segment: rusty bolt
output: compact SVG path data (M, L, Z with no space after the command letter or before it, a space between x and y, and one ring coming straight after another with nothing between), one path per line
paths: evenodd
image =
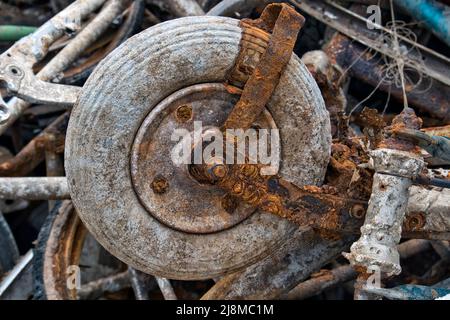
M243 187L242 183L238 182L234 184L232 188L232 192L239 195L240 194L243 192Z
M426 219L425 218L424 214L420 212L418 212L416 213L410 214L406 219L406 226L408 230L412 230L413 231L421 229L425 224Z
M176 116L177 120L183 123L189 121L192 117L192 107L189 105L182 105L176 109Z
M363 218L365 213L365 209L363 205L359 204L355 204L351 209L351 215L356 218L359 219Z
M235 197L229 194L228 194L224 196L221 201L221 205L224 210L230 214L231 214L235 211L238 206L238 199Z
M157 194L162 194L166 192L169 186L169 184L165 177L159 175L157 176L156 176L151 184L151 187L153 191Z
M278 204L272 201L268 201L270 202L266 202L263 206L264 210L274 214L281 214L282 212L282 211Z
M211 170L212 173L215 177L220 179L225 177L228 171L226 166L223 164L217 164L216 166L215 164Z
M253 165L244 165L242 168L242 172L244 176L249 177L257 177L259 173L259 171L257 167Z

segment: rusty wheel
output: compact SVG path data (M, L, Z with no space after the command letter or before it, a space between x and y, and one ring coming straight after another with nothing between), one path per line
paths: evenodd
M34 299L63 300L78 298L75 278L71 281L70 276L79 276L75 274L79 269L82 283L93 281L100 277L106 277L126 270L126 266L111 256L90 236L77 215L70 201L58 203L49 215L40 232L36 246L34 267L35 289Z
M297 227L285 220L272 215L254 211L242 204L230 211L223 203L224 192L213 186L201 185L190 176L185 167L176 166L170 160L170 152L175 144L170 138L174 129L181 128L192 130L195 121L202 121L205 126L219 126L237 101L239 92L249 75L243 72L233 85L223 85L235 65L242 48L249 48L250 57L240 57L244 63L257 61L267 45L269 37L264 31L251 27L243 28L236 19L204 16L178 19L159 24L131 38L102 61L85 84L82 94L72 113L67 133L65 157L68 182L74 204L87 228L106 249L125 263L146 273L166 278L188 280L215 278L243 268L270 255L291 238ZM317 85L301 61L293 54L258 125L264 128L279 127L281 144L279 174L298 185L322 183L329 155L331 140L329 119Z
M171 284L168 279L158 279L129 268L104 250L87 231L70 201L58 202L49 215L40 232L36 246L34 267L33 271L35 284L34 299L64 300L73 299L91 300L96 299L162 299L160 298L171 299L178 297L185 299L195 299L200 297L214 282L206 282L188 283L176 282ZM78 287L76 276L80 276Z

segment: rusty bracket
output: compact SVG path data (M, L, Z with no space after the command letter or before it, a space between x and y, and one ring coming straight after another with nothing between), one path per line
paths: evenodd
M212 164L192 165L190 169L191 174L199 181L215 184L228 192L230 196L244 201L267 212L286 218L300 225L306 225L333 232L337 230L341 232L354 232L360 225L360 218L364 216L367 205L364 201L350 200L336 195L336 191L331 188L320 188L313 186L300 188L276 176L265 176L260 174L260 165L245 164L241 165L226 165L220 161ZM267 47L246 82L240 98L223 125L221 130L232 129L248 129L260 114L271 97L287 64L290 60L298 33L304 23L304 17L297 13L294 8L286 4L270 4L265 9L259 19L253 20L244 20L242 24L243 30L249 34L263 31L271 33ZM242 65L237 64L237 69L241 72ZM248 53L243 47L242 54ZM352 219L356 215L358 219Z
M222 128L225 132L226 129L248 129L260 114L271 97L279 81L285 67L290 60L297 36L304 23L304 17L298 13L292 6L285 4L277 4L269 4L264 10L259 19L253 20L246 19L242 21L243 27L252 26L263 30L271 34L267 48L262 55L260 60L253 72L247 81L242 92L240 99L229 115Z
M337 190L329 186L320 187L312 186L299 187L277 176L261 175L258 165L245 164L225 166L220 170L218 165L208 172L213 175L217 185L234 196L256 207L289 220L300 226L310 226L319 230L326 231L329 235L338 233L355 233L360 226L367 208L367 202L343 197L337 194ZM217 175L218 171L223 173Z

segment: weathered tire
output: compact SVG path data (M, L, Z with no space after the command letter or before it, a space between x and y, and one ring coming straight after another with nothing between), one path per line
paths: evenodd
M218 277L253 263L266 256L290 238L296 227L284 220L272 215L258 212L232 228L211 234L190 234L174 230L156 220L142 205L134 191L130 175L130 153L134 138L143 120L156 104L177 90L196 84L209 82L223 83L228 73L233 67L239 51L242 34L238 19L202 16L177 19L157 25L131 38L108 56L94 71L84 86L83 92L73 110L67 132L65 156L66 171L73 202L81 218L89 230L104 247L124 262L144 272L172 279L204 279ZM293 55L267 108L280 129L281 143L281 175L299 185L322 183L328 162L331 140L329 118L317 85L298 57ZM253 38L242 41L268 41Z

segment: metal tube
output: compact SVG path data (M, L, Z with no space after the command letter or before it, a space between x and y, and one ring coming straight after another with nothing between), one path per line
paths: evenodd
M125 288L130 287L130 277L128 271L126 271L107 277L96 280L83 285L81 287L77 292L78 297L83 300L94 299L101 297L104 292L117 292Z
M80 26L83 19L92 12L99 8L106 0L79 0L74 2L65 9L43 24L37 31L22 39L15 45L5 52L4 54L13 54L18 51L21 52L25 52L27 59L24 63L31 67L38 61L44 58L51 44L69 30L72 31L76 31Z
M268 3L279 2L283 2L280 1L256 0L222 0L216 5L207 12L206 15L215 16L222 16L235 17L236 15L247 16L255 7L260 6L264 6Z
M36 31L38 29L35 27L26 26L10 25L0 25L0 41L16 41L27 35Z
M325 272L319 276L306 281L301 283L289 292L286 296L282 297L283 299L294 300L300 300L308 298L315 295L319 294L325 290L331 288L340 283L344 283L351 280L355 279L358 273L349 265L344 265L329 271Z
M25 300L29 298L32 292L33 280L31 271L33 259L34 255L33 250L29 250L25 255L21 257L15 267L4 277L0 283L0 300Z
M104 3L104 0L88 0L86 1L77 1L47 22L34 33L20 41L20 46L13 46L6 54L13 49L16 50L20 49L29 54L34 53L23 62L31 68L35 62L39 61L46 55L48 48L43 46L43 43L49 45L65 33L69 27L75 28L74 22L80 23L85 16L99 7ZM105 31L105 23L111 23L115 16L111 19L112 13L116 12L119 4L123 2L118 0L114 0L105 8L106 13L98 13L102 18L96 18L72 40L70 44L65 48L37 74L37 78L41 80L48 81L52 80L77 58L81 52L95 41L100 34L94 28ZM20 116L31 104L14 96L8 103L9 118L4 123L0 124L0 135L4 133ZM88 36L86 29L93 34ZM66 21L73 21L72 25ZM94 23L93 27L89 26Z
M53 200L58 199L70 199L70 196L66 177L25 177L23 178L0 178L0 199L11 199L46 200L51 199Z
M64 136L66 130L69 117L69 113L66 112L55 120L38 135L31 140L19 153L12 158L0 164L0 176L4 177L23 176L29 174L44 158L45 142L48 134L59 135Z
M214 300L221 299L274 299L287 292L297 284L309 277L311 273L316 272L325 264L329 262L349 247L355 237L345 237L341 240L335 241L324 239L311 228L302 228L297 230L289 240L284 244L272 255L246 268L245 270L225 276L218 281L202 298L206 300L210 299Z
M401 238L402 224L406 213L409 194L409 188L412 184L412 178L419 174L423 166L423 161L413 153L385 148L375 149L370 153L376 172L373 178L372 191L363 227L361 227L361 238L351 246L351 253L344 253L345 257L350 261L353 266L360 266L366 268L377 266L383 274L396 275L401 272L399 257L397 246Z
M136 300L149 300L147 283L149 279L149 276L131 267L128 267L128 271L130 279L131 286L134 292Z
M328 271L318 276L310 279L299 284L287 294L281 297L281 299L296 300L305 299L319 294L325 290L332 288L342 283L356 279L358 274L351 265L345 265ZM402 243L398 247L399 253L402 259L405 259L420 253L430 248L430 240L413 239Z
M50 81L59 73L63 71L86 49L102 35L110 25L112 22L124 9L126 0L109 0L97 16L83 29L79 33L75 38L71 41L47 64L43 68L38 74L38 76L41 80Z
M189 16L200 16L205 14L204 10L201 7L195 0L167 0L168 4L171 10L175 15L180 17Z
M416 20L424 23L426 27L445 43L450 46L450 9L444 5L432 0L395 0L396 5L406 12L407 12Z
M57 153L57 139L55 135L50 133L46 135L47 138L45 150L45 155L46 173L48 177L53 177L64 176L64 168L62 159L60 154ZM49 212L54 208L56 201L54 200L48 200L48 206Z
M159 277L155 277L155 278L160 289L166 301L167 300L177 300L177 298L174 291L169 279Z
M374 59L371 55L365 53L366 47L355 42L350 38L337 32L328 43L324 49L330 59L332 64L337 64L343 70L349 69L349 75L380 89L385 92L391 92L392 96L401 101L402 99L402 92L401 88L383 81L383 65L378 63L378 59ZM438 81L433 81L431 87L429 81L424 80L420 86L408 93L408 102L417 109L445 123L450 123L450 115L448 101L450 94L450 87Z

